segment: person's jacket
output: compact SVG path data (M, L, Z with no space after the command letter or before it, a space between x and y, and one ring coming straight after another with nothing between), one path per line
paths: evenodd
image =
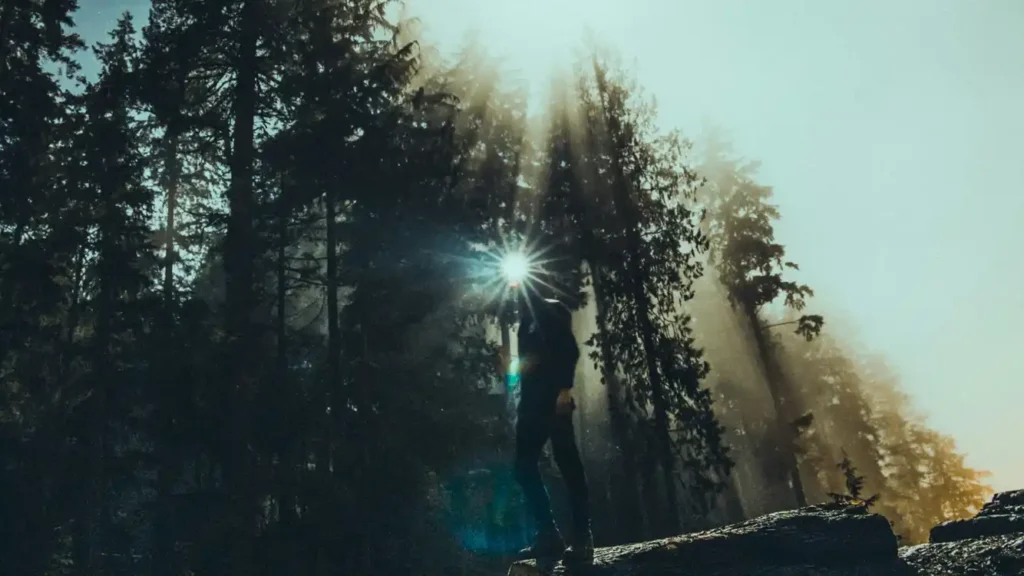
M532 303L531 310L527 310L518 332L518 354L522 368L522 402L529 402L535 399L545 402L553 400L560 390L573 388L576 364L581 353L572 330L571 311L563 304L557 301L539 299Z

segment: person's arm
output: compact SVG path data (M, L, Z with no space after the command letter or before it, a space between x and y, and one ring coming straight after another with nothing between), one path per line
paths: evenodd
M572 391L574 385L576 365L580 355L580 350L572 330L571 313L566 307L559 305L556 314L556 328L552 344L557 360L558 372L555 377L558 394L555 404L555 411L560 414L570 414L575 407Z
M509 367L511 358L509 354L508 355L504 349L499 349L497 355L497 368L499 373L503 378L506 373Z
M572 329L572 321L571 310L559 303L556 307L557 328L555 335L554 347L556 356L560 365L565 367L567 373L561 374L558 383L560 389L565 390L573 388L576 365L580 356L580 349Z

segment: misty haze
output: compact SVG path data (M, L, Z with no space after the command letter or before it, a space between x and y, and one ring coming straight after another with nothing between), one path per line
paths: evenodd
M586 549L596 574L782 574L1024 574L1024 476L1020 333L1024 320L1024 105L1024 3L1007 0L802 1L422 0L0 0L0 564L5 575L295 575L314 574L534 575L571 573L572 549ZM558 371L549 407L570 431L545 443L538 464L565 552L546 565L538 547L545 531L522 468L523 433L535 424L524 403ZM537 302L560 306L580 354L573 374L551 368L568 347L521 345L545 329ZM584 486L566 466L568 436L586 473Z

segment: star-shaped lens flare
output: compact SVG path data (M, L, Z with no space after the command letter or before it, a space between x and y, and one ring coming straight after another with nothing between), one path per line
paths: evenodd
M551 246L541 247L529 242L502 242L502 246L490 247L481 246L475 247L473 256L463 257L468 266L469 278L473 285L472 293L487 303L516 301L521 295L540 292L561 292L551 284L551 272L547 267L555 261L546 253L551 250Z
M530 276L531 268L531 263L528 257L520 251L514 251L503 256L501 263L501 270L510 288L519 288L525 280Z

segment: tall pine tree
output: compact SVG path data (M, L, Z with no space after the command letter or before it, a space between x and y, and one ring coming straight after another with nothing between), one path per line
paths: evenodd
M69 95L61 83L78 73L74 56L83 43L72 30L75 1L56 2L4 2L0 7L0 279L0 452L4 461L0 474L3 535L0 556L8 571L43 574L56 554L65 552L63 541L72 511L75 472L65 440L67 417L78 397L69 391L68 381L77 359L74 328L75 290L81 277L76 267L82 234L81 217L68 198L73 194L69 165L64 161L77 123L67 107Z
M773 326L761 316L763 308L783 297L786 306L800 312L813 292L809 287L784 278L783 273L786 269L797 269L796 265L785 260L785 249L774 240L773 222L779 217L777 209L770 203L771 189L756 182L753 178L756 164L743 165L726 155L728 151L721 139L713 134L707 144L706 157L701 168L708 181L701 193L702 200L708 207L707 233L710 249L710 261L731 302L747 321L774 405L777 423L769 438L788 476L788 481L796 506L805 506L807 501L796 457L792 422L801 416L798 407L794 408L795 397L786 391L786 384L779 369L777 354L770 330ZM819 333L823 324L822 316L804 315L793 321L797 332L807 338L812 338Z
M652 517L651 528L656 535L680 531L679 515L684 508L701 515L708 509L708 498L719 491L731 465L711 406L710 393L700 385L708 369L691 335L685 304L692 296L692 281L702 273L696 257L704 244L691 209L697 176L686 164L684 143L677 134L659 135L653 128L653 108L636 99L635 91L598 51L580 68L574 97L577 102L576 125L585 148L578 171L586 176L588 185L577 212L585 215L586 225L598 231L595 245L587 249L602 316L597 347L614 355L626 402L644 420L646 444L652 449L648 458L648 479L652 464L661 469L661 491L667 500L662 517ZM649 513L656 514L654 486L647 482ZM686 487L686 505L677 497L679 483Z
M91 335L84 343L90 366L86 380L90 394L80 407L88 416L84 419L83 446L87 449L84 489L76 536L76 567L88 572L102 573L111 569L101 560L111 538L112 502L109 494L118 485L124 493L127 479L112 466L132 452L131 408L138 404L137 385L142 379L138 359L143 348L140 343L149 327L146 319L154 316L149 290L153 263L149 224L152 215L153 193L145 184L144 134L135 116L138 110L135 70L138 50L131 14L125 14L111 33L109 42L93 49L102 67L98 80L87 88L83 96L85 125L80 140L84 170L83 201L88 207L89 234L85 249L90 267L93 291L88 310L92 326Z

